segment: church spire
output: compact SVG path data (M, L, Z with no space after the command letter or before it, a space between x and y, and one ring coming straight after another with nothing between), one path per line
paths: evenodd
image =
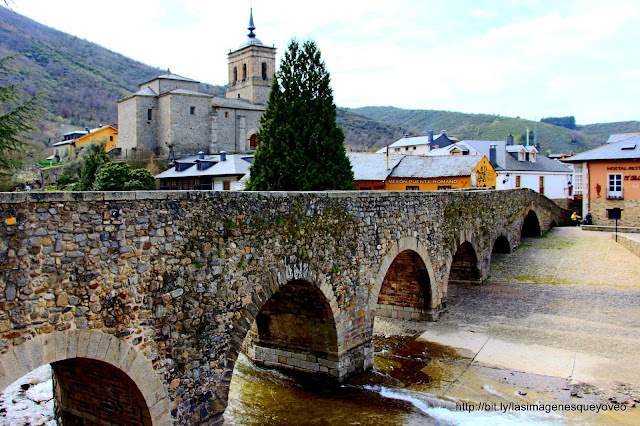
M254 23L253 19L252 8L250 8L250 16L249 25L247 29L251 32L247 35L249 36L247 37L254 38L256 37L253 31L256 29Z

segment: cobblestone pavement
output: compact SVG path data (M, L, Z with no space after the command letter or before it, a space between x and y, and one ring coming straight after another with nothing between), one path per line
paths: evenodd
M600 402L608 397L629 399L633 405L640 395L640 259L613 240L609 232L592 232L569 227L553 229L542 237L524 239L519 249L510 254L494 255L489 279L481 285L449 285L446 311L437 322L404 322L405 330L420 335L422 340L460 349L459 353L469 358L466 370L457 377L454 385L448 384L441 393L478 401L489 396L478 392L477 379L498 387L504 378L523 373L528 389L541 391L557 386L558 392L546 392L546 397L558 400L572 400L567 389ZM389 320L376 323L377 333L395 333L403 324ZM491 382L488 375L492 370L505 375ZM446 360L439 360L450 373L451 367ZM474 385L461 387L466 380ZM530 397L539 398L535 392Z
M519 249L510 254L495 256L489 280L481 285L449 286L448 311L439 323L452 325L471 324L486 327L490 334L512 341L533 343L596 355L622 361L640 361L640 259L615 242L609 233L583 231L579 228L554 228L543 237L524 239Z

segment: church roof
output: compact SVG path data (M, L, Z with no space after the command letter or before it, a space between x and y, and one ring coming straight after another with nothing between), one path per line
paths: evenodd
M158 95L148 86L144 87L146 88L141 89L133 94L133 96L147 96L154 97Z
M234 109L252 110L263 111L267 108L263 105L259 105L253 104L245 100L232 98L213 97L212 101L212 105L218 107Z
M157 79L179 80L180 81L193 82L198 83L198 81L175 74L171 73L170 70L167 70L167 73L153 78L149 80L142 83L141 85L148 83Z
M213 96L211 95L196 91L189 90L183 89L175 89L170 91L163 94L162 96L169 94L177 94L195 96L205 97L209 98L213 98Z

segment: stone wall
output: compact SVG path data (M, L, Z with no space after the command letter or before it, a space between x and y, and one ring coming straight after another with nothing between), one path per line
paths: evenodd
M617 234L617 242L626 248L632 253L639 257L640 257L640 239L631 238L623 235ZM616 238L616 234L612 234L612 238Z
M611 220L607 219L607 209L616 208L625 209L622 213L622 217L618 222L618 226L633 227L640 227L640 199L609 200L602 198L598 199L593 199L589 200L590 206L590 211L592 215L592 223L595 225L615 225L615 220Z
M226 405L233 368L244 339L264 306L280 289L295 282L303 282L325 301L316 315L335 336L335 348L322 352L306 343L267 341L262 362L311 371L324 366L329 374L340 380L373 364L372 331L378 299L386 274L398 254L410 249L420 256L429 276L429 297L424 306L434 319L445 304L449 271L458 247L467 241L475 249L482 278L489 272L492 244L501 234L516 245L525 216L533 210L545 230L553 220L562 225L567 215L553 203L530 190L509 191L280 193L214 192L209 191L104 193L0 193L0 345L0 383L4 386L41 364L83 356L108 362L125 372L139 386L155 424L170 415L182 425L219 419ZM57 336L65 336L58 351Z

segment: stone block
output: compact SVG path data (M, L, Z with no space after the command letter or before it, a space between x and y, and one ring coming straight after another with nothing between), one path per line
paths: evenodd
M136 195L135 191L107 191L103 193L104 195L104 201L131 201L136 200Z
M54 334L55 342L56 353L55 360L58 361L63 360L67 358L67 332L57 332Z
M69 359L77 357L78 347L78 341L79 335L77 330L73 330L66 333L67 334L66 345L66 357L62 359Z
M56 342L54 333L50 333L48 334L42 335L43 362L43 364L49 364L53 362L57 361L56 354Z
M77 357L87 357L88 349L91 337L91 332L87 330L80 330L78 333Z

